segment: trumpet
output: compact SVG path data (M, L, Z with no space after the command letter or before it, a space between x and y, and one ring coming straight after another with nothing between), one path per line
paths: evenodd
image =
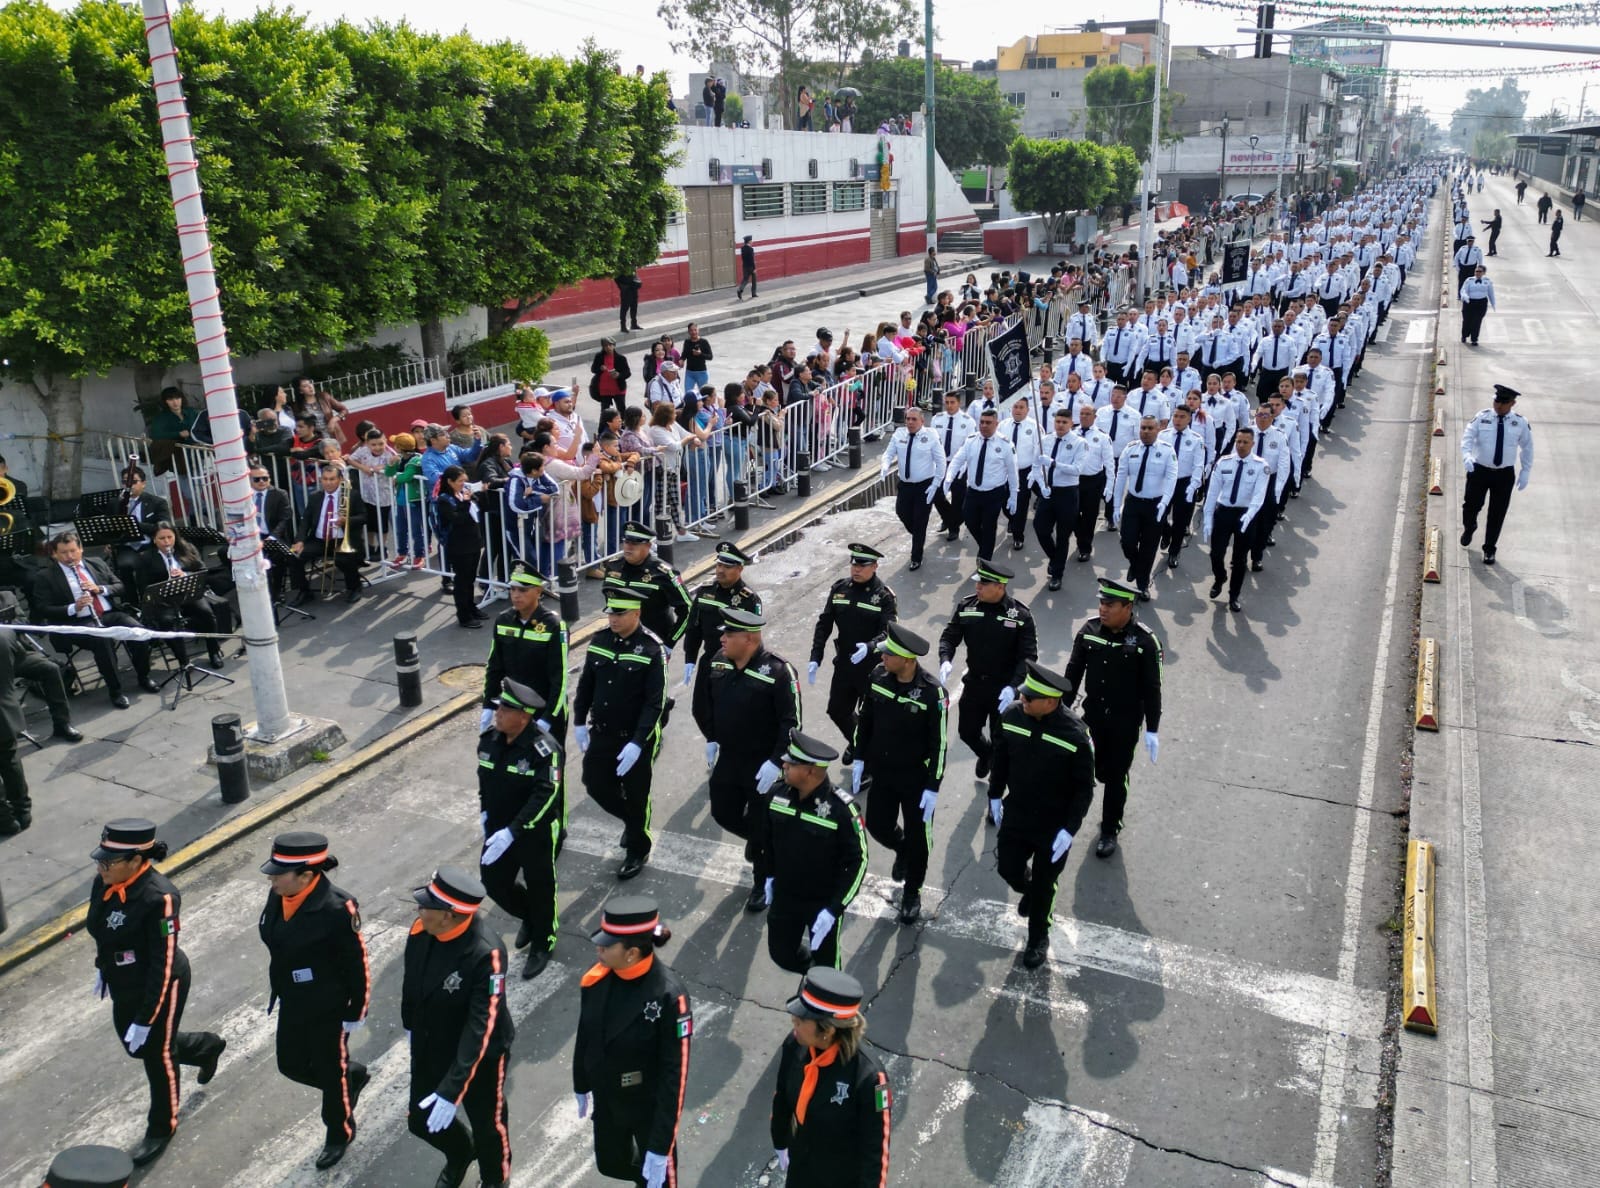
M331 537L325 537L321 573L319 579L319 596L325 599L333 594L333 581L336 567L334 561L335 557L355 553L355 549L351 543L351 527L350 506L351 480L346 470L339 489L339 506L344 522L344 529L336 548Z
M7 534L11 532L16 522L15 516L11 512L3 510L17 499L17 489L14 483L5 476L0 476L0 534Z

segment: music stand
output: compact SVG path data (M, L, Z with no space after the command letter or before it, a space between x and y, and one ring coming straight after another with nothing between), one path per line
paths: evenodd
M262 537L263 552L274 566L283 566L286 572L292 567L296 559L295 555L290 548L275 538ZM309 620L315 620L316 615L282 601L283 584L280 584L272 604L276 626L281 626L288 615L297 615Z
M122 492L119 488L113 490L83 493L79 498L74 514L74 519L111 514L115 511Z
M98 513L86 516L75 516L73 524L84 548L100 545L108 545L141 541L145 539L138 523L132 516L118 513Z
M186 574L149 586L144 593L143 610L168 609L180 616L184 605L201 599L205 591L206 574L202 573ZM178 668L168 673L160 683L161 690L174 680L183 679L174 693L172 703L165 708L174 709L183 691L192 691L197 681L210 677L230 685L234 683L233 678L185 659Z

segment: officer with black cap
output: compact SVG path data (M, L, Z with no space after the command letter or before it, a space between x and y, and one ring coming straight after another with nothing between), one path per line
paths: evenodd
M412 891L419 910L405 948L401 1020L410 1040L409 1131L447 1156L434 1188L459 1188L476 1157L482 1184L489 1188L510 1184L511 1164L505 1078L514 1029L504 990L508 959L504 943L482 926L477 917L486 892L482 882L457 867L440 867L425 885ZM471 1130L456 1115L464 1111Z
M996 736L993 773L990 789L990 816L997 828L997 866L1002 879L1021 896L1017 912L1029 921L1024 966L1033 970L1044 963L1057 884L1072 842L1092 802L1095 782L1095 750L1085 725L1063 704L1067 682L1038 663L1030 662L1016 699L1001 716L1001 729Z
M677 570L652 552L656 536L649 527L636 521L629 521L623 527L620 564L615 564L606 573L607 583L627 586L641 602L641 620L645 627L657 635L668 651L675 646L688 627L692 601Z
M53 1160L47 1173L44 1188L127 1188L134 1166L128 1155L119 1149L94 1145L81 1145L64 1150Z
M840 966L839 925L845 909L859 891L868 867L867 838L854 803L830 784L826 765L838 757L836 750L795 730L791 737L783 762L783 784L772 793L762 825L763 848L771 867L765 889L769 906L768 953L780 968L802 973L813 965Z
M977 757L975 777L982 780L989 774L993 742L999 727L999 715L1011 702L1007 692L1022 681L1026 664L1038 656L1036 627L1029 608L1007 592L1015 572L997 561L978 561L975 592L961 601L939 639L940 683L948 687L956 650L964 643L969 654L958 711L958 735Z
M863 702L853 743L852 790L858 797L866 789L865 825L872 838L895 853L892 878L904 882L899 918L901 924L914 924L920 917L920 890L926 877L931 841L931 827L946 759L948 702L944 687L924 670L918 661L931 649L927 641L896 622L879 644L880 662L871 674L868 692Z
M1495 565L1497 542L1511 498L1513 483L1519 492L1530 482L1533 457L1531 426L1525 417L1513 411L1519 392L1497 383L1492 407L1479 412L1468 425L1462 438L1461 451L1466 474L1462 511L1463 529L1459 543L1469 546L1477 528L1478 516L1487 495L1488 511L1483 548L1484 565Z
M671 938L671 931L661 922L656 900L641 896L616 896L605 902L600 927L591 936L599 961L581 977L581 1001L573 1063L573 1084L580 1120L592 1114L597 1168L601 1175L652 1188L678 1183L677 1140L693 1032L692 1006L686 986L655 952Z
M761 616L742 609L726 610L720 648L701 670L695 688L692 709L695 722L706 739L706 760L711 771L709 786L712 815L720 826L746 841L746 857L753 863L753 884L745 909L755 912L766 908L765 883L771 870L760 846L759 818L767 811L763 796L778 782L791 733L800 726L801 705L797 675L791 663L765 648L762 633L766 621Z
M111 821L103 827L99 844L90 854L98 869L90 888L86 927L96 945L94 995L111 998L114 1026L126 1052L143 1063L151 1094L145 1134L130 1154L135 1166L147 1165L164 1151L176 1128L180 1091L178 1064L196 1066L200 1085L211 1081L227 1041L214 1033L179 1031L191 979L189 960L178 944L181 896L175 886L152 865L166 857L167 844L156 840L156 825L149 820L129 818Z
M480 736L477 753L480 816L484 837L479 873L490 899L521 922L513 947L530 949L521 976L529 980L543 971L555 946L558 914L556 859L562 824L560 789L563 782L564 752L558 740L533 721L544 709L544 701L534 689L507 677L497 697L493 725ZM520 870L524 884L516 882Z
M785 1188L886 1188L889 1178L892 1094L885 1071L865 1046L864 988L857 979L839 970L821 965L804 973L798 992L786 1005L794 1021L782 1047L770 1118L771 1137L779 1167L786 1172Z
M850 575L832 584L814 629L808 672L808 684L814 685L829 636L838 626L826 714L847 742L846 763L852 759L848 745L854 735L857 710L864 695L873 666L866 661L878 642L883 639L888 625L898 617L895 592L877 576L878 564L884 554L868 545L854 541L847 546L850 559Z
M544 702L540 725L565 746L568 711L568 635L566 625L559 614L542 600L547 581L537 570L518 564L507 583L510 608L495 619L485 675L480 732L492 726L495 703L505 679L510 677L537 692Z
M582 772L585 788L600 807L623 821L625 858L618 870L619 879L631 879L641 872L653 845L650 830L652 773L670 705L665 695L667 650L659 636L641 623L642 596L636 587L608 582L604 589L608 624L590 640L573 707L575 734L583 755Z
M257 928L269 951L270 1013L279 1007L276 1052L279 1071L290 1080L320 1090L326 1139L315 1165L321 1171L339 1162L355 1134L354 1108L370 1076L365 1066L350 1059L348 1036L363 1025L370 1001L371 975L357 900L332 882L327 874L339 865L324 834L297 831L278 835L260 871L269 877L270 891Z
M751 556L732 543L721 543L716 550L713 578L693 591L684 640L684 664L683 685L691 685L698 664L710 659L720 646L724 613L733 608L760 616L762 612L761 598L743 579L744 566L754 561Z
M1115 852L1129 789L1129 773L1138 748L1142 725L1143 741L1152 765L1157 761L1161 709L1162 647L1155 634L1134 619L1135 589L1124 583L1106 577L1099 583L1098 616L1090 619L1077 633L1066 670L1066 705L1070 709L1082 685L1084 696L1082 717L1093 738L1096 776L1105 787L1096 857L1108 858Z

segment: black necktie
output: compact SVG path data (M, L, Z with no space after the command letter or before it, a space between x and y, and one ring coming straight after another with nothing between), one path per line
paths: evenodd
M1242 459L1237 459L1234 478L1229 497L1229 506L1238 507L1239 488L1245 468Z
M1181 452L1183 435L1181 431L1174 434L1174 445L1175 461L1181 464Z
M1260 433L1256 436L1254 452L1257 456L1263 456L1264 433Z
M1505 431L1505 417L1500 415L1497 419L1496 438L1493 465L1499 468L1503 463L1503 454Z
M1114 358L1120 354L1120 343L1123 331L1120 327L1116 331L1112 354Z
M910 467L911 453L915 438L908 435L902 466L902 478L909 481L910 477Z
M1118 425L1120 414L1120 410L1114 409L1111 425L1111 431L1110 436L1113 443L1115 443L1118 435Z
M982 483L987 447L989 443L989 439L985 437L980 439L980 449L978 454L975 472L972 482L979 490L983 490Z
M1139 469L1135 481L1133 493L1136 497L1140 496L1150 454L1150 447L1145 445Z
M944 446L946 457L950 456L952 448L953 430L954 421L952 417L947 422L946 436Z
M1063 436L1058 435L1053 445L1051 455L1051 476L1052 486L1054 486L1055 465L1057 461L1059 450L1065 439Z
M1013 445L1014 449L1017 447L1021 424L1022 423L1014 421L1013 424Z

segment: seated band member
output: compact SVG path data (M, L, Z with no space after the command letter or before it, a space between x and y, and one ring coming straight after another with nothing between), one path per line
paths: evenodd
M87 627L104 626L140 627L138 617L118 606L125 586L110 575L104 563L85 558L77 532L68 529L51 538L50 551L54 563L41 569L30 593L30 604L43 622ZM62 652L75 644L91 650L113 706L120 709L129 707L117 671L114 642L110 638L75 635L52 636L52 643ZM150 644L130 641L124 643L141 689L158 693L159 688L149 675Z
M111 546L107 552L118 576L130 592L130 598L136 601L141 591L141 572L138 562L159 523L173 523L173 515L169 501L147 490L147 473L140 467L131 465L122 472L123 489L116 504L118 513L132 517L137 523L141 536Z
M346 602L356 602L360 596L362 553L360 543L367 515L366 506L353 486L346 492L342 485L343 475L339 467L325 462L320 470L319 487L309 497L299 539L295 541L292 550L302 561L297 583L301 602L310 594L304 571L305 551L310 550L311 559L328 557L342 574L346 585ZM347 530L347 516L349 533L354 551L347 553L339 551ZM344 505L348 494L348 508Z
M289 495L283 490L271 485L271 475L264 465L252 465L249 475L258 532L265 548L268 540L276 541L288 548L293 542L293 530ZM304 579L304 564L291 567L272 560L269 575L269 589L275 602L281 599L285 579L293 572ZM296 587L303 592L307 592L302 580Z
M139 565L142 588L147 592L156 585L190 574L207 574L206 566L193 546L177 535L171 524L161 524L156 528L150 547L141 553ZM234 617L232 606L224 600L203 592L200 596L186 601L178 606L152 606L142 615L147 625L164 630L177 630L183 627L209 636L229 634L233 629ZM222 639L208 638L205 642L211 668L219 667L223 664ZM188 663L187 640L168 640L180 664Z

